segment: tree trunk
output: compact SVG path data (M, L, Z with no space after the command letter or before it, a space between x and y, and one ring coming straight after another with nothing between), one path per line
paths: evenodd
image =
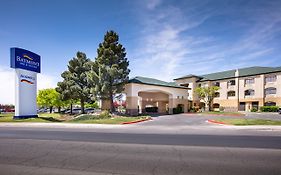
M85 113L84 106L84 100L82 99L80 100L81 106L81 113L84 114Z
M53 107L51 105L49 110L51 110L48 112L52 113L52 111Z
M59 106L58 109L58 113L61 113L61 106Z
M113 99L113 95L111 95L110 102L111 107L111 111L112 113L116 111L115 110Z
M73 107L71 102L70 107L70 114L74 113L73 112Z

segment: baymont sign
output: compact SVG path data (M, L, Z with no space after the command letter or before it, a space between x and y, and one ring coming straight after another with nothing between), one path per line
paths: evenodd
M26 70L34 72L40 73L40 66L41 68L40 61L40 56L34 53L24 49L16 48L11 48L11 67L13 68L17 68Z
M24 55L24 58L23 58L19 56L16 57L18 58L16 58L19 63L20 61L20 64L22 64L26 66L33 66L35 68L40 66L40 63L38 62L32 61L34 60L30 57L26 55ZM25 59L28 58L30 59Z
M11 64L11 68L15 68L15 86L16 84L15 91L15 114L14 119L30 118L34 117L38 117L37 112L36 98L37 90L37 73L40 73L41 64L40 59L41 59L39 55L27 50L19 48L10 48L11 56L10 60Z

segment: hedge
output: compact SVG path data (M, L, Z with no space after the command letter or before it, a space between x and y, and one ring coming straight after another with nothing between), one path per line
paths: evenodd
M278 112L279 108L278 106L262 106L261 108L260 106L260 111L265 112Z

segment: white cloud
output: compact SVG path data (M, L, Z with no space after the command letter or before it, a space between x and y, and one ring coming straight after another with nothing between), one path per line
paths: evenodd
M52 76L44 74L37 74L37 89L39 90L49 88L55 88L57 85L58 79Z
M155 9L157 6L161 4L161 0L147 0L146 3L146 7L151 10Z
M14 104L15 100L15 73L13 69L6 67L0 67L0 83L1 81L0 90L0 104ZM52 88L56 87L57 81L58 80L54 77L49 75L43 74L38 74L37 77L37 88L38 90L48 88Z
M136 76L145 76L159 79L169 81L176 77L191 73L196 74L202 74L242 67L255 66L270 66L280 58L276 52L281 49L278 44L273 45L274 38L280 37L281 27L281 14L276 8L268 9L262 6L260 10L256 8L252 10L245 8L247 19L240 19L236 21L231 21L230 25L242 26L239 35L235 35L229 34L230 39L225 39L223 36L228 29L234 30L227 26L219 26L222 32L222 36L218 34L214 35L206 33L200 36L193 28L204 24L204 22L214 16L227 16L235 15L238 11L232 11L227 8L225 10L213 8L209 8L208 4L204 3L196 3L191 5L183 7L172 5L163 5L159 8L141 14L141 19L144 25L137 49L132 57L136 59L131 61L135 67L132 71L131 75ZM275 57L269 61L269 56L275 52ZM238 10L242 13L242 9Z
M142 21L144 25L144 28L142 32L142 36L140 38L139 43L141 43L134 52L133 58L134 56L133 64L138 66L137 68L132 70L132 75L137 76L144 76L156 78L167 81L172 81L181 65L181 63L185 61L187 54L191 52L192 48L199 44L203 44L210 40L210 38L202 37L192 37L182 34L189 29L193 28L203 23L208 17L208 15L203 14L202 17L198 17L198 21L192 21L186 18L180 8L172 6L167 6L148 14L144 14Z
M15 79L14 81L15 74L13 70L9 68L6 68L0 67L0 83L1 81L0 90L0 104L14 104L15 98Z

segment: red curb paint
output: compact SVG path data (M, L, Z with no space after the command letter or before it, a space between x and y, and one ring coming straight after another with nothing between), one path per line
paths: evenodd
M151 120L153 119L151 118L147 118L149 119L144 119L130 122L124 122L120 124L132 124L146 121Z
M228 125L230 125L226 123L213 120L206 120L210 123L219 124Z

